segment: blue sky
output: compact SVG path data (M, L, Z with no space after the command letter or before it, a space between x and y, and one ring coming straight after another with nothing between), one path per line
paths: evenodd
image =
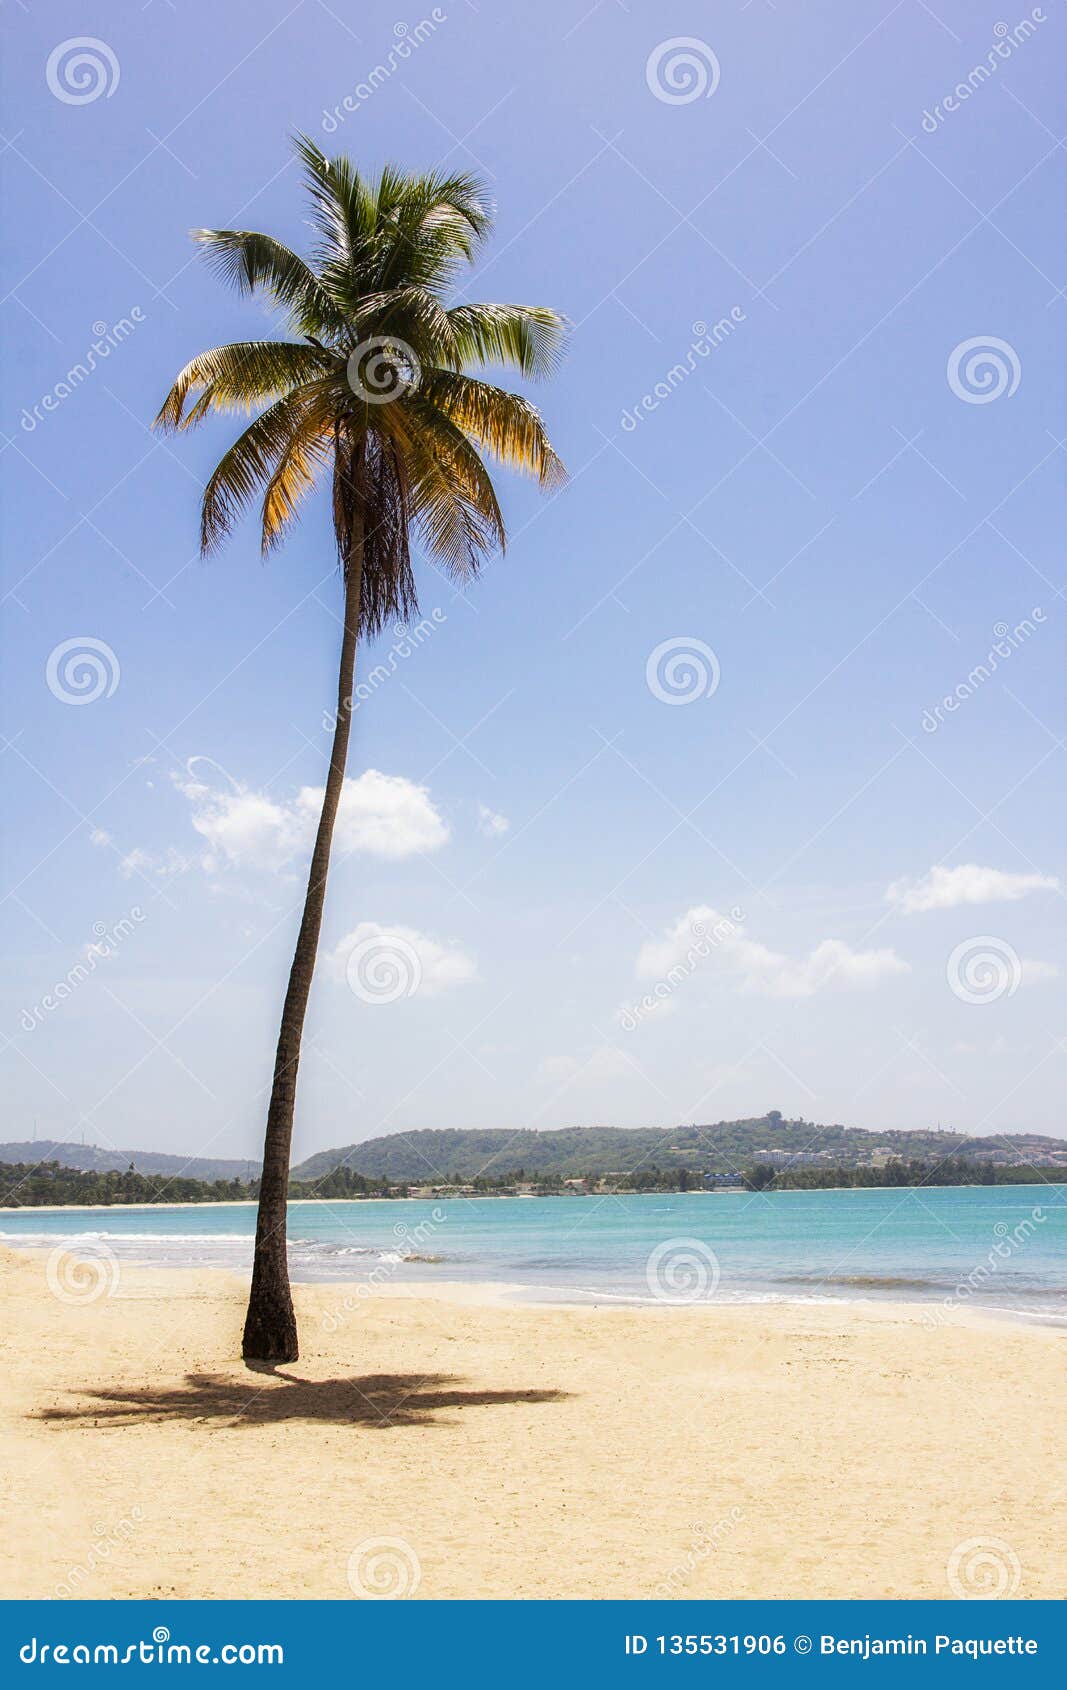
M345 822L332 879L298 1102L296 1153L416 1126L663 1124L781 1111L851 1125L1061 1132L1067 1028L1063 974L1063 289L1062 5L1015 12L951 0L834 0L812 14L777 5L451 4L425 10L273 0L217 5L151 3L13 10L6 107L5 633L7 1139L41 1135L213 1154L256 1154L334 687L339 593L323 505L265 566L251 524L212 562L196 559L197 487L234 432L227 422L162 440L146 431L173 375L196 350L263 330L263 310L223 292L187 241L190 226L259 226L305 246L299 178L286 138L297 127L367 167L452 165L481 172L497 207L497 232L464 290L468 297L552 303L575 324L565 369L538 397L572 480L556 497L500 479L513 544L465 594L421 568L422 634L364 653ZM66 379L101 334L109 350L83 378Z

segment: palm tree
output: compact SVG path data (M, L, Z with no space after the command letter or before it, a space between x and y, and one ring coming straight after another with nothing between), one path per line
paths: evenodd
M202 495L201 542L205 555L222 541L252 502L261 497L262 552L276 547L309 491L328 475L344 604L335 731L300 927L283 1007L266 1128L251 1291L243 1338L245 1360L276 1363L296 1360L298 1344L286 1258L286 1201L301 1037L317 953L333 829L344 785L358 639L418 610L409 547L414 531L429 557L461 581L473 577L488 554L505 543L504 523L483 454L553 486L564 474L537 410L526 400L466 373L472 368L507 365L532 378L551 374L562 348L565 320L548 308L508 304L448 304L454 281L492 229L482 185L468 174L406 175L388 165L371 181L343 157L330 161L309 139L297 137L316 239L310 264L269 235L241 230L193 231L218 271L242 293L259 294L283 314L289 338L246 341L203 352L180 371L155 424L173 430L194 426L212 412L259 412L218 463Z

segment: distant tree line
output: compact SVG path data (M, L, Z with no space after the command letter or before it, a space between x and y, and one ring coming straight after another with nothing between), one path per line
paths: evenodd
M0 1164L0 1207L57 1206L71 1204L96 1206L177 1202L224 1202L246 1199L254 1193L254 1186L235 1178L210 1182L168 1174L140 1174L131 1166L126 1170L88 1171L66 1168L57 1162Z
M54 1162L0 1164L0 1207L90 1206L251 1201L258 1197L258 1180L223 1179L208 1181L161 1173L141 1174L132 1165L125 1171L85 1171L68 1168ZM716 1178L699 1169L664 1169L651 1164L630 1172L578 1179L547 1175L529 1177L523 1168L474 1178L461 1186L442 1181L412 1182L370 1178L346 1166L336 1168L316 1179L291 1180L288 1194L292 1200L340 1201L409 1196L413 1189L478 1196L513 1194L518 1186L531 1195L547 1196L602 1192L640 1193L702 1191ZM1067 1181L1067 1167L1005 1166L952 1157L938 1162L892 1159L883 1166L778 1166L757 1163L742 1171L739 1184L750 1191L852 1187L996 1185Z
M806 1165L782 1168L767 1164L757 1164L744 1172L743 1185L751 1191L797 1189L945 1186L984 1186L1067 1182L1067 1168L1051 1166L1011 1166L951 1157L935 1162L912 1159L890 1159L882 1166L855 1166L835 1167Z
M85 1171L68 1168L55 1161L40 1163L0 1164L0 1207L29 1207L70 1205L103 1206L171 1203L212 1203L256 1200L259 1181L234 1178L208 1181L166 1173L139 1174L132 1164L126 1171ZM295 1199L344 1199L404 1195L407 1187L397 1187L382 1179L369 1179L348 1167L335 1169L317 1181L291 1182L290 1195Z

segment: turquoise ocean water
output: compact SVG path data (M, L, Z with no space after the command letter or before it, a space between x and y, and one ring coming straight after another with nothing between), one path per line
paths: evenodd
M540 1299L682 1304L714 1298L718 1301L877 1299L999 1309L1043 1319L1067 1320L1067 1187L1041 1184L1017 1187L858 1190L753 1194L293 1203L290 1208L290 1256L293 1279L307 1281L502 1282ZM0 1244L52 1249L62 1241L78 1254L105 1251L120 1263L220 1267L243 1273L250 1267L255 1211L250 1205L44 1211L0 1214Z

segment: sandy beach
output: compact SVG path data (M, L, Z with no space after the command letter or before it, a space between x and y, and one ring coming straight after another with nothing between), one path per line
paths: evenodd
M397 1579L417 1597L937 1597L954 1595L947 1568L968 1579L974 1541L990 1543L1023 1597L1061 1597L1067 1584L1061 1472L1064 1335L963 1313L932 1330L919 1308L901 1305L712 1306L657 1310L528 1306L464 1286L411 1294L396 1284L368 1295L338 1285L297 1288L303 1357L274 1376L248 1372L237 1359L245 1288L229 1274L125 1268L113 1293L79 1305L48 1288L45 1253L0 1252L3 1372L4 1595L20 1597L315 1597L347 1599Z

